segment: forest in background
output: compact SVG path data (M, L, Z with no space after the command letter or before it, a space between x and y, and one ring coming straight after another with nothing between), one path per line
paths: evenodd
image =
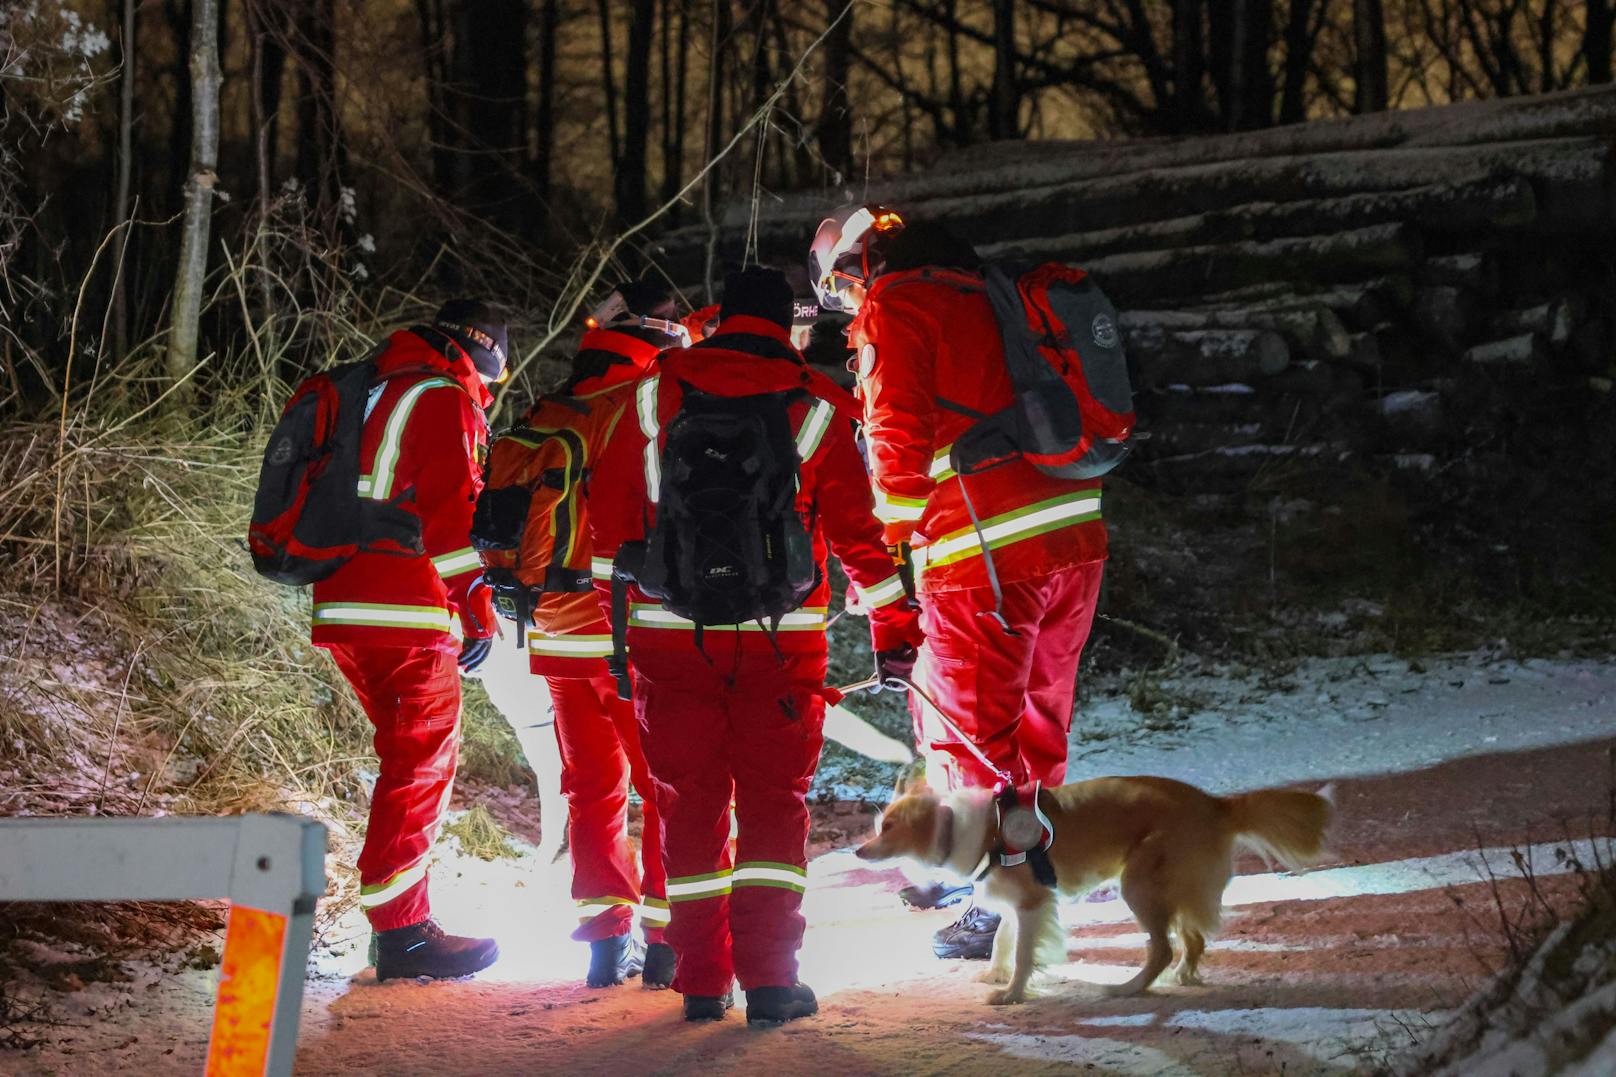
M1171 135L1257 129L1306 119L1610 82L1612 71L1612 0L397 0L10 0L0 13L0 401L55 403L74 383L144 399L197 361L218 357L197 379L212 394L253 383L273 400L289 379L454 290L494 295L514 312L516 348L531 350L593 275L577 268L607 240L666 205L654 227L614 250L613 272L644 268L642 240L663 225L703 221L716 203L806 187L839 186L857 197L866 177L928 168L951 149L993 140ZM185 253L201 320L168 340L177 289L187 198L212 225L207 239ZM137 362L144 344L170 351L166 372ZM726 146L731 152L698 183L691 183ZM216 87L217 113L196 107Z

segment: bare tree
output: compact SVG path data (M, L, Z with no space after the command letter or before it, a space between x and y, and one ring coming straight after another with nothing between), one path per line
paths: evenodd
M1353 38L1354 112L1361 114L1386 110L1389 101L1388 63L1385 18L1382 0L1353 0Z
M644 217L646 212L647 174L647 159L650 129L650 68L652 39L656 21L655 0L632 0L624 85L624 120L622 152L615 175L616 202L619 219L629 224Z
M533 167L534 176L540 197L548 201L551 192L555 138L556 58L556 47L560 16L558 0L544 0L540 9L538 71L538 99L536 123L536 149Z
M218 51L219 0L192 0L192 19L189 47L193 110L190 176L186 184L184 220L176 277L167 361L167 375L177 383L188 378L198 364L198 329L206 269L219 143L219 94L221 79ZM189 390L174 394L183 401L189 399Z
M131 228L130 207L133 163L133 109L136 67L136 0L122 0L122 18L119 128L116 203L117 222L122 230L118 240L114 265L113 308L113 333L115 354L121 357L127 353L129 324L127 296L127 254Z
M851 48L856 11L841 17L845 6L842 0L824 0L827 20L831 21L830 36L826 42L826 68L816 134L820 153L828 165L837 172L836 182L844 182L853 172L852 122L853 116L847 88L852 62Z
M1616 25L1616 10L1610 0L1586 0L1581 54L1585 65L1587 81L1591 84L1601 84L1611 82L1613 76L1612 65L1613 29Z
M1015 0L993 0L993 24L994 58L992 90L989 113L989 132L994 139L1005 139L1020 137L1020 92L1017 79L1016 66L1017 54Z

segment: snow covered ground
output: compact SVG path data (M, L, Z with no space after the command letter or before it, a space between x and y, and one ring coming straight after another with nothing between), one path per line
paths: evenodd
M1229 888L1230 919L1205 964L1207 987L1161 987L1145 999L1103 1000L1094 984L1124 979L1141 958L1143 938L1113 894L1067 907L1070 964L1053 970L1038 998L1019 1008L989 1009L967 963L935 961L926 944L952 912L906 913L893 898L902 875L869 869L843 849L822 854L811 865L802 976L822 997L821 1016L772 1033L751 1033L737 1017L716 1026L684 1026L673 995L630 988L589 992L579 982L585 951L565 938L572 919L562 870L527 859L481 863L444 844L434 876L434 898L446 927L498 933L506 956L490 975L458 984L377 984L364 966L365 929L355 914L328 928L314 957L305 1005L299 1073L734 1072L774 1067L802 1073L1067 1073L1074 1065L1119 1074L1327 1073L1356 1071L1402 1046L1472 991L1502 946L1490 933L1488 873L1519 874L1508 851L1519 842L1551 902L1569 897L1565 850L1586 861L1589 820L1601 817L1609 765L1602 750L1616 735L1616 662L1572 659L1520 661L1469 654L1414 663L1389 657L1306 660L1285 673L1191 666L1174 676L1092 689L1073 734L1071 776L1155 772L1223 791L1289 782L1336 782L1339 863L1305 877L1273 876L1253 860ZM135 968L133 978L48 997L63 1024L34 1030L47 1045L0 1055L0 1073L196 1073L205 1048L213 970ZM831 783L881 797L878 783L849 774ZM1502 884L1507 901L1521 886Z

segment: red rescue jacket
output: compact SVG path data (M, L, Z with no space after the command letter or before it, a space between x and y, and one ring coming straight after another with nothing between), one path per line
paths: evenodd
M869 613L874 646L878 651L920 642L917 614L906 597L894 559L881 539L869 484L852 435L857 402L805 363L789 342L788 331L764 319L739 315L724 321L703 345L665 352L635 389L635 421L619 422L591 477L590 514L596 557L609 564L623 543L643 539L654 520L654 506L648 502L645 463L648 444L659 453L662 433L680 408L684 385L717 395L741 396L804 388L811 396L787 409L802 458L798 507L812 534L822 582L800 609L786 616L773 643L757 626L706 627L703 648L729 647L725 634L738 635L737 646L756 651L824 652L829 585L825 567L827 552L836 555L856 591L859 606ZM630 588L629 646L631 651L642 648L694 647L693 625L676 617L634 588ZM597 585L609 610L609 581Z
M378 372L412 371L383 380L373 389L361 445L360 495L384 499L406 494L405 504L421 519L424 554L411 557L362 552L314 587L312 642L322 646L345 643L423 647L457 652L461 636L487 637L494 629L486 589L473 599L469 592L481 580L482 566L469 538L473 509L482 484L482 464L487 442L484 410L492 398L468 356L456 349L450 359L411 330L395 332L377 361Z
M585 493L579 504L579 519L573 521L581 546L589 546L589 491L600 453L633 403L633 387L661 351L657 346L625 332L602 328L584 333L579 352L600 352L622 357L598 374L584 378L571 387L570 399L584 401L590 410L583 414L568 402L541 399L529 415L525 425L540 429L569 429L577 432L584 447ZM567 628L547 633L530 627L527 640L531 672L541 675L584 678L604 671L604 660L612 653L610 626L594 592L563 596L568 608ZM577 550L578 555L589 555L593 578L610 584L611 560L593 555L591 550Z
M1010 405L1012 390L999 330L980 275L933 266L878 277L849 329L849 342L856 351L870 471L888 543L911 542L919 589L925 593L988 585L980 540L966 504L967 493L1003 583L1035 578L1070 566L1106 559L1108 539L1100 510L1100 481L1057 480L1020 459L962 480L949 465L949 450L975 420L939 404L945 399L988 414Z

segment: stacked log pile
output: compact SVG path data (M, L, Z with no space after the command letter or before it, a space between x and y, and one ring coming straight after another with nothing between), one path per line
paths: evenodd
M1115 299L1136 369L1142 427L1153 434L1136 455L1130 477L1185 486L1243 482L1274 458L1356 456L1421 468L1464 449L1464 424L1454 421L1455 400L1473 401L1478 383L1506 396L1515 384L1544 383L1610 393L1616 324L1616 88L1608 88L1320 122L1264 132L1203 139L992 145L945 159L927 172L872 185L867 199L894 205L911 218L942 220L993 259L1069 261L1087 267ZM849 200L850 192L830 191L766 202L754 226L749 204L730 207L716 237L697 227L664 236L658 253L678 281L701 281L710 244L720 262L739 259L750 229L764 261L796 267L824 210Z

